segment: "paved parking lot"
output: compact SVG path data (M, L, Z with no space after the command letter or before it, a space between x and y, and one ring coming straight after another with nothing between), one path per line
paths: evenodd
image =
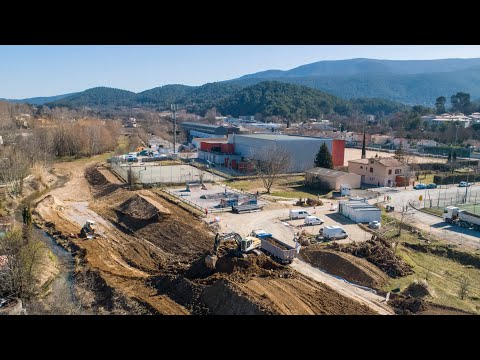
M313 226L303 226L304 220L289 220L289 210L293 208L298 209L300 208L285 204L266 204L263 211L259 212L239 214L227 213L209 215L204 219L208 222L213 222L216 216L220 218L220 223L221 231L229 232L234 231L243 236L248 235L252 230L259 229L263 229L281 240L293 245L294 234L304 229L310 233L318 234L319 229L323 226L334 225L342 226L350 236L344 240L337 241L341 243L356 241L364 241L370 238L370 234L363 230L355 223L341 215L330 210L329 204L313 209L313 207L303 208L318 217L324 220L326 224Z
M205 184L207 190L201 189L201 186L194 186L190 187L191 192L187 192L185 186L181 187L167 189L181 198L183 198L197 205L201 208L215 209L222 199L240 197L240 203L248 197L243 193L234 189L215 184ZM259 201L259 204L265 204L265 202ZM202 195L206 197L206 199L201 199Z

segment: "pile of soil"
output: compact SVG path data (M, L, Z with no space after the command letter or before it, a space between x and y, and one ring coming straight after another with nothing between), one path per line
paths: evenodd
M354 256L350 254L325 249L325 247L320 245L312 245L307 248L302 248L301 253L302 258L313 266L320 268L330 273L341 277L351 282L372 288L379 289L387 280L387 276L377 267L366 260Z
M282 265L276 263L266 256L250 256L246 258L241 258L222 256L218 258L216 271L208 270L204 264L205 253L194 262L182 275L173 277L162 276L155 279L154 285L159 294L166 295L188 309L194 314L249 315L260 314L294 314L298 315L329 314L373 314L374 312L364 305L347 298L324 285L307 278Z
M413 273L412 267L405 262L401 257L397 256L388 242L380 238L377 237L365 242L359 243L339 244L335 242L329 245L328 248L338 251L351 254L357 257L366 259L369 262L377 266L391 278L396 278L408 275Z
M118 184L114 184L107 180L105 176L100 172L96 166L92 166L85 170L85 177L92 187L92 192L95 197L102 197L110 194L118 189L122 187L122 186Z
M433 289L431 288L427 282L428 281L421 279L423 280L418 281L418 280L413 281L403 292L403 294L409 296L407 295L417 298L421 298L429 296L433 298L434 294Z
M171 215L171 212L165 207L156 201L144 196L137 194L135 194L127 200L114 209L117 214L119 221L130 229L137 230L147 225L152 222L157 221L163 217Z
M271 244L276 246L282 249L283 250L291 250L284 245L280 243L274 239L269 237L264 239Z
M402 294L398 295L393 295L388 303L394 310L397 315L410 315L418 313L427 309L427 305L424 299L419 298L415 298L411 296L407 296Z

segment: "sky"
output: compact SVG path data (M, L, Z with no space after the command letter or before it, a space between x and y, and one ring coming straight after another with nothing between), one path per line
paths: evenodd
M273 69L286 70L302 65L323 60L334 60L356 58L367 58L401 60L456 58L480 58L480 46L452 45L431 46L419 45L412 46L382 45L224 45L135 46L107 46L103 45L87 46L10 46L0 45L0 98L17 99L41 96L51 96L80 91L97 86L106 86L138 92L159 86L170 84L201 85L205 83L233 79L249 73Z

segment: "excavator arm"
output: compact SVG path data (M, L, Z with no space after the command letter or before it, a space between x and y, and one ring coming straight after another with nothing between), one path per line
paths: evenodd
M230 233L217 233L215 237L214 245L212 253L215 257L217 255L218 249L222 241L234 240L237 244L237 246L239 245L242 239L242 238L238 233L232 232Z

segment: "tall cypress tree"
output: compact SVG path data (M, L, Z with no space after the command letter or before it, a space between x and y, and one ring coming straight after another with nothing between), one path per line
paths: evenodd
M315 167L319 167L333 169L333 160L326 143L323 143L318 152L316 156L314 164L315 164Z
M362 150L361 159L365 159L366 157L366 136L365 131L364 129L363 137Z

